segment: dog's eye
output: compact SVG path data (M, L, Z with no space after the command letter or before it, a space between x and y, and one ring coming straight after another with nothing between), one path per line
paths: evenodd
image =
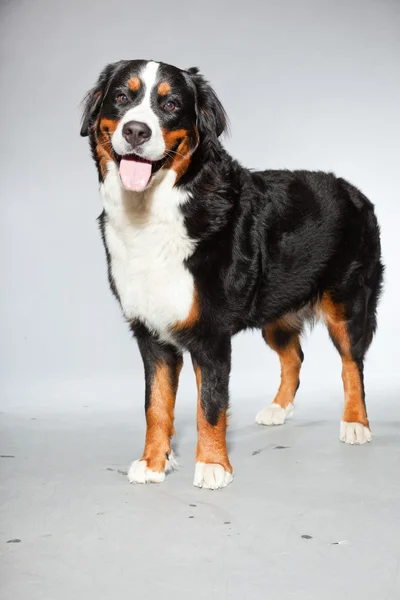
M121 104L124 104L128 102L128 97L124 94L119 94L117 97L117 102Z
M166 103L163 108L166 110L171 112L175 110L176 108L176 104L174 102L170 101Z

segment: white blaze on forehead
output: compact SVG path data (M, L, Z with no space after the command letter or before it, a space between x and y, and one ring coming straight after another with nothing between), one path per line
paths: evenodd
M156 82L159 63L157 63L152 61L148 63L140 73L140 77L145 88L145 95L142 102L140 106L143 107L149 107L151 111L150 101L152 89L154 88Z
M165 144L159 120L151 106L151 96L157 80L157 74L160 63L149 61L143 68L139 74L140 80L145 93L140 103L127 111L118 126L112 137L112 144L116 153L122 156L133 152L122 135L122 129L125 123L132 121L136 121L144 123L151 129L152 134L150 139L135 150L135 153L149 160L154 161L159 160L163 157L165 150Z

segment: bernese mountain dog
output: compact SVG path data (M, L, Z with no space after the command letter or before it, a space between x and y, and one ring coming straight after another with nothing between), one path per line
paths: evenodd
M174 430L174 407L184 351L190 352L197 383L197 446L194 486L212 489L224 488L234 479L227 450L226 440L232 336L247 328L259 328L266 343L277 353L281 366L281 383L274 400L257 414L256 422L261 425L282 425L293 409L303 357L300 340L306 323L315 318L322 318L341 357L344 392L344 410L340 426L340 440L350 444L363 444L372 440L364 396L363 361L376 329L376 311L383 280L379 228L372 203L353 185L331 173L281 170L253 171L240 165L224 148L219 138L227 129L227 114L213 89L195 67L185 70L163 63L143 60L125 60L106 66L84 100L81 135L88 136L99 179L103 210L99 222L107 261L110 286L137 341L144 364L146 432L143 456L132 464L127 475L131 483L163 482L166 473L177 466L170 446Z

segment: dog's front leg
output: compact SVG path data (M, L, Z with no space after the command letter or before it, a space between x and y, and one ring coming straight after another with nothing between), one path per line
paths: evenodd
M228 456L226 443L227 413L229 402L229 382L231 355L231 344L229 336L218 339L213 339L197 345L196 349L191 351L192 359L195 371L198 391L197 414L197 423L198 439L194 482L195 486L211 489L225 488L233 479L232 468Z
M174 433L174 410L180 372L182 365L182 354L171 345L162 344L144 328L137 326L133 328L143 360L145 373L145 400L146 422L146 435L145 446L142 458L133 462L128 473L130 483L159 483L165 480L165 474L176 466L170 443L171 438Z

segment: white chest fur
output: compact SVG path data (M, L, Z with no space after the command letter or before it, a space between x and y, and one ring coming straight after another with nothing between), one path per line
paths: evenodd
M163 341L172 341L169 331L171 325L188 317L193 303L194 285L193 277L183 263L194 252L195 242L188 237L179 207L188 199L187 194L172 186L176 176L174 171L161 171L157 173L150 189L140 193L124 190L121 186L116 166L110 163L109 172L100 189L106 215L105 238L111 260L111 271L120 299L124 314L127 319L139 319Z

